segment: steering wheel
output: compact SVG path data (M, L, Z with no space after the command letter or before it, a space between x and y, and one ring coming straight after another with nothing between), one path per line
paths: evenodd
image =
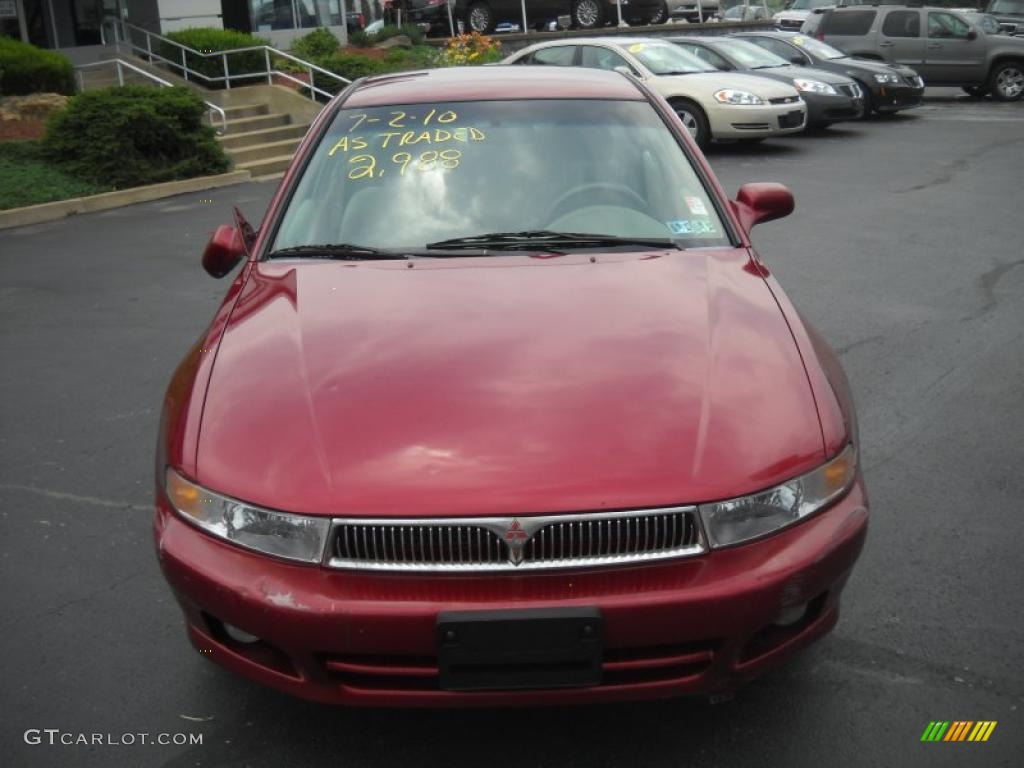
M582 206L569 205L569 201L578 196L595 192L617 196L620 201L626 202L628 207L639 212L647 214L649 206L639 194L631 188L623 184L612 182L589 182L577 186L563 193L552 205L549 221L555 221L566 213Z

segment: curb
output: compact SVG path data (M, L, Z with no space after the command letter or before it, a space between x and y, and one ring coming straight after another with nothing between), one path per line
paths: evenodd
M100 211L155 200L180 194L227 186L251 181L251 174L247 169L216 175L161 183L59 201L0 211L0 230L61 219L72 215Z

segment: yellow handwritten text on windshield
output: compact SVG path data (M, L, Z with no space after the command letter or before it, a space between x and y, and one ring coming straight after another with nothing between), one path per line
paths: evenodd
M454 147L485 141L487 137L484 131L474 126L458 125L458 114L452 110L439 111L435 108L426 109L419 115L397 109L383 115L371 115L356 113L344 116L350 121L348 132L332 144L328 152L328 156L345 155L349 166L348 177L353 180L378 178L386 175L389 169L403 176L409 171L427 172L441 170L453 170L459 166L464 151Z

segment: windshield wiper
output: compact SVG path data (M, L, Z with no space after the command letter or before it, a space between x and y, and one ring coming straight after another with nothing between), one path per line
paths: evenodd
M367 246L340 243L338 244L304 245L288 247L276 250L268 254L267 258L277 258L300 257L347 260L381 260L385 259L398 260L406 260L410 256L401 252L380 249Z
M429 243L425 246L427 250L441 249L448 250L464 249L517 250L539 250L557 254L561 249L574 248L628 246L640 246L647 249L671 249L682 250L682 247L670 238L646 238L584 233L560 232L545 230L529 230L518 232L502 232L455 238Z

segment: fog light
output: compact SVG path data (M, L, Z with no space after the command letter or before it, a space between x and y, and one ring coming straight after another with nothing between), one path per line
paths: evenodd
M790 626L797 623L806 615L808 604L805 603L783 608L774 620L774 625L783 627Z
M248 644L255 643L259 641L258 637L244 631L225 622L223 625L226 634L234 640L241 643Z

